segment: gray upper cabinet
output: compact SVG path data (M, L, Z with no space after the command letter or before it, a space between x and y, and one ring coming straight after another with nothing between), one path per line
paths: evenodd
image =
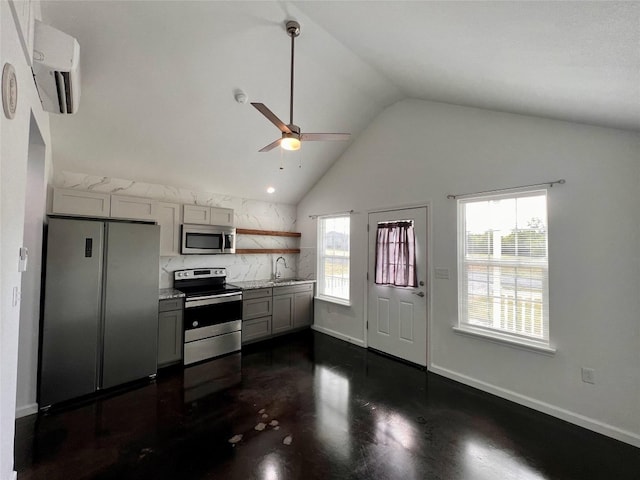
M228 226L234 226L234 213L233 209L211 207L211 224L215 225Z
M233 209L229 209L223 208L198 205L184 205L183 212L183 222L189 224L199 224L227 226L234 226L234 213Z
M191 224L211 224L211 207L198 205L183 205L183 219L184 223Z
M181 205L176 203L158 202L157 215L158 224L161 228L160 237L160 256L175 256L180 255L180 228L182 221L182 210Z
M148 198L128 196L118 195L111 195L111 206L110 217L115 218L155 221L157 218L157 201Z
M83 191L71 189L66 189L54 188L52 199L51 213L94 217L110 217L110 194L90 191Z

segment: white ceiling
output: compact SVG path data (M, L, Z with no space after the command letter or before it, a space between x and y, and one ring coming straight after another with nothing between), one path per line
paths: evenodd
M382 109L398 100L411 97L640 131L640 2L291 2L43 1L43 20L77 38L81 47L82 95L79 112L72 116L52 116L54 168L296 204L351 143L307 142L299 152L285 152L284 169L280 171L281 149L259 154L257 150L280 136L278 130L248 104L236 104L233 91L243 88L251 100L264 103L288 124L290 40L284 29L285 19L297 19L303 30L296 42L296 80L294 120L305 132L351 132L355 138ZM270 184L278 190L271 196L265 192Z

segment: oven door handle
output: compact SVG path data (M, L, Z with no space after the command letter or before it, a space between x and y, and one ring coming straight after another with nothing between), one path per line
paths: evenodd
M188 308L224 303L242 300L242 293L233 292L235 293L230 293L214 295L207 296L197 297L193 299L187 299L185 302L185 309Z

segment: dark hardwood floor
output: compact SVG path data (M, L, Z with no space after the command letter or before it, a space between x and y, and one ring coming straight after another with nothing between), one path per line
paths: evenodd
M178 368L160 371L156 382L17 421L16 442L16 467L19 479L172 479L257 479L272 480L295 479L459 479L463 480L542 479L640 479L640 449L616 441L321 334L305 332L247 348L242 352L182 370Z

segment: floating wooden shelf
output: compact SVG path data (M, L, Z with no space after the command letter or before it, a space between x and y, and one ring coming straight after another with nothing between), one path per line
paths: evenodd
M236 248L235 253L238 254L274 254L278 253L291 254L299 254L301 250L296 248L284 249L240 249Z
M277 236L286 237L301 237L301 233L297 232L275 231L248 229L236 228L236 234L253 235Z

